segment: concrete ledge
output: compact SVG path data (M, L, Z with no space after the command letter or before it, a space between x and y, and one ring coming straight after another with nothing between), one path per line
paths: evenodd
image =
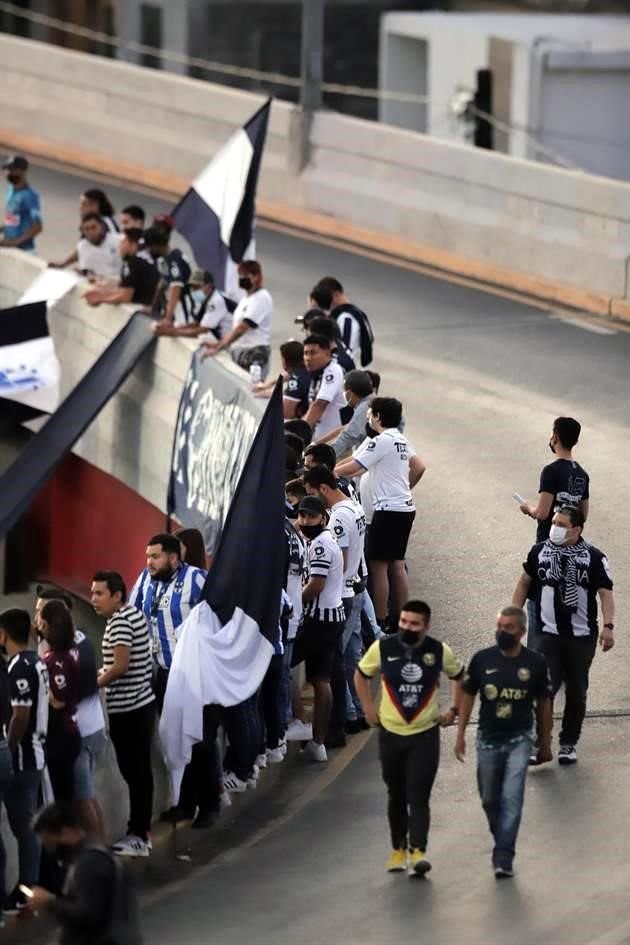
M390 258L392 262L404 261L430 267L438 277L451 275L464 276L491 290L495 287L509 290L523 296L596 314L630 321L630 301L541 278L535 276L394 235L380 232L330 216L266 199L258 199L258 219L301 233L318 236L338 243L351 250L371 250ZM131 187L141 186L175 202L188 188L190 181L180 176L154 169L119 161L88 150L64 146L52 146L45 139L0 128L0 145L9 150L21 151L51 163L93 172Z

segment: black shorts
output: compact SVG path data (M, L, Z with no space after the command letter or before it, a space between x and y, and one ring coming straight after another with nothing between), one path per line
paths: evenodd
M318 621L307 616L302 619L300 628L294 642L292 661L293 667L305 662L306 677L309 682L330 680L336 650L342 635L344 626L343 622Z
M411 530L415 517L415 511L405 512L377 510L373 514L369 530L368 559L378 561L396 561L405 559L408 542Z

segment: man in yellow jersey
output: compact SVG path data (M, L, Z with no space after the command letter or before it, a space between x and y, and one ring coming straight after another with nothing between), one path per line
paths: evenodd
M431 611L427 603L411 599L402 608L399 619L399 633L373 643L359 663L355 676L355 686L370 725L379 726L380 757L383 777L388 790L388 815L393 849L386 866L389 872L408 871L410 876L424 876L431 868L426 853L430 816L430 795L438 767L440 747L439 726L451 725L457 716L464 665L453 653L449 646L429 636ZM439 709L439 684L442 671L452 680L452 707L442 715ZM378 708L372 696L370 680L381 672L380 702Z

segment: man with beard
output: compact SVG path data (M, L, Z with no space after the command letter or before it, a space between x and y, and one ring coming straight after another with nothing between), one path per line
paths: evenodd
M386 867L389 872L408 872L409 876L424 876L431 868L426 853L430 820L430 797L439 762L440 743L439 726L451 725L457 716L460 697L460 683L464 669L463 663L457 659L448 645L428 635L432 610L423 601L409 600L401 608L398 633L374 642L360 661L355 676L355 688L363 706L366 720L372 726L379 726L380 758L383 778L388 790L388 817L393 848ZM444 673L453 681L452 707L440 715L439 698L440 673ZM371 679L381 673L380 701L377 707L372 696Z
M139 576L130 594L129 603L146 615L152 638L154 661L154 683L158 712L162 711L170 667L177 639L177 631L199 600L206 578L206 570L182 562L180 541L176 536L164 533L150 537L146 552L147 566ZM208 757L208 746L202 741L194 747L192 758L183 779L179 803L163 814L163 818L174 821L195 818L195 808L199 808L195 823L196 828L208 827L212 818L213 798L216 793L216 786L211 776L213 765Z

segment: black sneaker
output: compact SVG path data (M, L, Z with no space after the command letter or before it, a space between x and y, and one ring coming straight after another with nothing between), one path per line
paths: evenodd
M502 866L496 866L494 869L495 878L498 880L514 877L514 872L512 867Z
M4 915L13 916L17 915L27 908L28 905L26 896L17 887L6 897L2 907L2 911Z
M353 719L351 720L346 720L345 727L345 733L350 735L354 734L358 734L362 729L361 725L361 721L358 719Z
M161 822L176 823L193 819L195 815L195 809L186 809L177 805L165 811L160 815Z
M559 746L558 757L558 763L561 765L571 765L577 763L577 757L576 746L571 744L562 744Z
M326 748L331 749L344 747L347 743L345 734L342 730L341 732L335 732L329 733L325 739L324 744Z

